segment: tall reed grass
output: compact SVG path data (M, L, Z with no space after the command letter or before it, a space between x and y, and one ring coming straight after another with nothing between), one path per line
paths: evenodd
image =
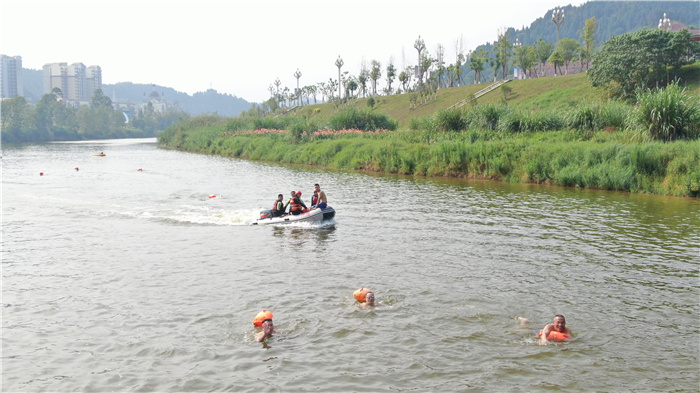
M663 89L644 89L636 92L637 105L634 120L647 133L650 138L657 140L669 141L687 138L697 138L700 133L700 103L697 97L691 97L684 88L680 87L676 82Z

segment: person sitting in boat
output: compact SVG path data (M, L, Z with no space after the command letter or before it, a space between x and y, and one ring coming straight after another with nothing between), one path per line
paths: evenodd
M283 201L283 194L279 194L277 199L274 203L273 210L272 208L272 213L273 217L279 217L284 215L286 207Z
M323 208L327 207L327 198L325 192L320 189L320 185L318 183L314 185L314 190L316 194L317 192L318 198L318 203L312 206L312 209L319 208Z
M573 334L570 328L566 327L566 323L565 319L563 315L556 315L554 318L553 323L546 325L540 334L540 344L544 345L548 344L550 340L553 341L568 341L573 339Z
M290 214L294 215L298 215L304 212L309 210L308 209L301 199L301 191L292 191L290 200L286 203L290 206ZM286 209L286 204L285 206Z
M311 204L312 208L317 205L318 201L318 194L315 190L311 199Z

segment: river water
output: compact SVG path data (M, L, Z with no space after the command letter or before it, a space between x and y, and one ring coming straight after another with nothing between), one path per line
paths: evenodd
M697 391L700 384L699 258L700 200L491 182L389 176L262 163L159 149L152 138L2 147L2 392L118 391L123 392L178 391L369 391L373 392L424 391L565 391ZM307 203L315 182L320 183L337 213L334 221L320 225L253 226L259 210L270 207L277 194L299 189ZM557 314L564 314L578 340L541 347L533 335ZM261 309L272 310L278 334L262 343L255 341L252 320ZM363 310L351 297L359 287L371 287L381 305Z

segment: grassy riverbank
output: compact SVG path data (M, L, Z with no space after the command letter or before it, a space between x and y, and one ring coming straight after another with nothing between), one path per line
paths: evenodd
M691 113L685 123L673 126L676 134L668 136L666 125L646 124L643 111L625 103L614 101L591 103L589 98L567 111L530 110L524 107L488 103L457 110L441 110L424 117L403 118L403 125L376 110L359 110L326 103L324 109L336 113L321 119L299 114L274 118L240 118L201 117L182 122L163 131L159 136L160 146L195 152L274 162L323 166L344 169L426 176L450 176L518 182L544 183L564 186L696 197L700 197L700 141L698 137L698 112L696 100L691 95ZM545 93L535 87L530 100L525 100L521 91L518 98L531 105L533 101L557 95L556 91ZM677 91L660 97L669 100L686 100ZM572 89L571 98L582 96L582 85ZM344 123L353 126L328 130L329 124ZM682 107L677 117L685 116Z

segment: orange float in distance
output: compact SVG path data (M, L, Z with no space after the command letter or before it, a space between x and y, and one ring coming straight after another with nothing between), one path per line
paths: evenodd
M372 292L370 289L366 288L360 288L353 293L353 297L358 301L361 302L365 302L367 293Z
M260 312L259 312L255 318L254 317L253 324L256 326L262 326L263 321L274 318L273 317L273 315L270 311L264 310Z

